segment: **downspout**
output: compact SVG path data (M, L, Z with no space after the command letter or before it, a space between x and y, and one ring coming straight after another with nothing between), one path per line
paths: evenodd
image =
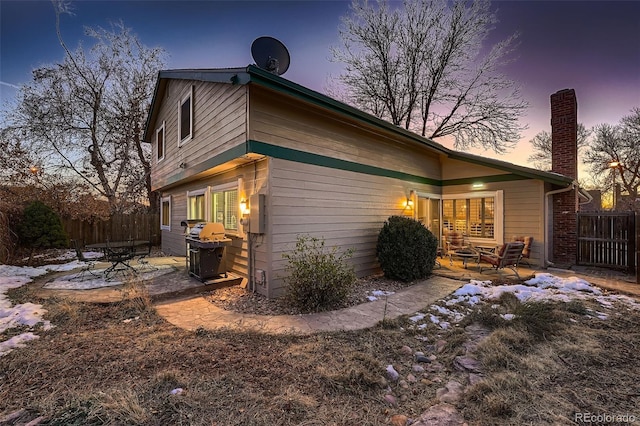
M589 192L583 192L583 189L578 187L578 195L583 197L583 198L587 200L583 202L579 202L579 205L588 204L593 201L593 197L591 196Z
M547 233L549 230L549 214L548 210L549 202L550 197L556 194L570 191L576 188L580 189L574 180L570 186L561 189L549 191L545 193L544 212L545 224L544 228ZM549 261L548 257L549 251L549 238L547 238L549 234L545 235L544 254L544 267L549 266L553 266L553 263Z

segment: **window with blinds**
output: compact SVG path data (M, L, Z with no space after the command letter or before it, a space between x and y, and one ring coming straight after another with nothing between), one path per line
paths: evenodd
M494 239L495 208L495 199L492 197L485 197L481 198L449 199L443 200L443 225L446 230L460 232L471 237Z

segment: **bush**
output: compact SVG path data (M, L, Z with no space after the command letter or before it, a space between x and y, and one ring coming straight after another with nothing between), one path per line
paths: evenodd
M428 277L432 272L436 259L438 242L435 236L419 222L410 218L399 216L391 216L385 223L379 234L377 243L376 252L380 265L386 277L407 282Z
M24 210L22 220L18 228L18 232L20 243L33 249L42 248L60 248L68 246L68 239L59 217L50 207L39 201L35 201L28 205Z
M283 254L283 258L287 259L288 263L285 269L288 274L284 279L286 287L285 301L303 312L323 311L342 307L350 294L356 279L355 272L345 261L353 255L354 250L350 249L339 255L337 246L330 250L325 249L325 243L323 239L306 236L298 236L295 250L291 253Z

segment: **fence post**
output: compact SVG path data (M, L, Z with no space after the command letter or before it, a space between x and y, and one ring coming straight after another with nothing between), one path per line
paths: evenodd
M640 233L640 229L637 212L634 211L634 221L635 227L634 225L635 235L635 243L636 259L635 263L636 281L637 284L640 284Z

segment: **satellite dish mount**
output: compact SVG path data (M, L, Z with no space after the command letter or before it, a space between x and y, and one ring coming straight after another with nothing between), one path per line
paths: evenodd
M258 67L276 75L282 75L288 70L290 63L290 55L285 45L273 37L263 36L254 40L251 46L251 50L252 56Z

